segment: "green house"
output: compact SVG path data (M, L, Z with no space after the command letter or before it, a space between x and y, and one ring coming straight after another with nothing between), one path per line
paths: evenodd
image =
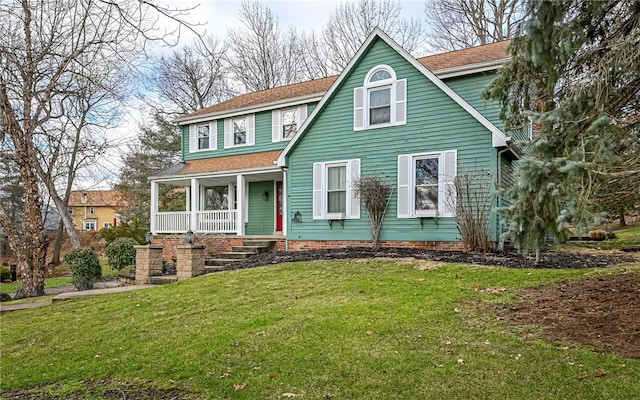
M481 95L498 70L508 59L505 42L415 59L384 33L376 28L340 75L243 95L177 119L183 135L182 163L152 178L151 230L155 233L183 233L189 230L212 235L269 236L282 238L289 250L363 245L370 239L368 215L357 196L354 183L364 177L377 176L391 187L380 239L384 247L459 248L460 236L454 217L458 200L452 187L457 176L483 171L505 182L510 175L511 162L517 154L511 137L503 132L496 104L485 101ZM160 211L159 184L186 188L188 195L184 211ZM493 240L499 241L499 216L493 212L489 222Z

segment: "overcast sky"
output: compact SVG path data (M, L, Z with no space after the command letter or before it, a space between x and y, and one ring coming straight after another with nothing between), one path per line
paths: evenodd
M75 189L110 189L118 180L120 165L120 159L122 152L127 151L127 144L132 142L138 130L138 126L148 118L148 113L141 102L137 107L134 103L125 110L125 114L119 127L109 131L109 142L111 146L106 155L89 169L80 172L74 184ZM225 37L228 29L239 25L238 14L243 0L160 0L158 4L176 8L198 7L186 18L188 22L203 24L195 29L200 33L212 33L221 39ZM280 27L292 27L299 31L306 30L319 30L325 25L331 13L342 2L334 0L272 0L263 2L277 15ZM400 0L402 7L402 16L406 18L424 18L424 8L425 0ZM192 42L194 35L183 31L180 44L187 44ZM172 52L172 48L160 48L153 52ZM358 0L346 0L354 3Z

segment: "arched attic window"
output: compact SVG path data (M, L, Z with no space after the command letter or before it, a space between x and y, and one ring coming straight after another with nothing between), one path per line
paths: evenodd
M371 69L365 77L363 86L355 89L354 96L354 130L358 130L405 124L406 122L406 79L397 80L394 69L387 65L378 65Z

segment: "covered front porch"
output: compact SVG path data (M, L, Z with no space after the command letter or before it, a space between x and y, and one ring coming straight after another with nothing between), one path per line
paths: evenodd
M286 206L283 181L285 172L273 167L269 169L232 172L202 173L189 176L179 176L155 177L151 179L151 205L150 226L152 234L183 234L188 231L203 234L262 235L284 234L283 214ZM164 210L164 203L161 193L165 196L170 192L168 186L175 191L181 191L186 194L182 210L176 210L174 205L172 210Z

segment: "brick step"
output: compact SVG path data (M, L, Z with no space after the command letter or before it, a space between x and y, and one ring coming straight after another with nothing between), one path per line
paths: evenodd
M270 249L266 246L248 246L244 245L246 246L233 246L232 248L232 252L243 252L256 254L266 252L270 251L268 250Z
M257 253L243 252L222 252L222 253L215 254L217 258L226 259L232 259L234 260L247 258L251 256L256 254Z
M268 249L270 249L276 246L277 242L276 241L266 240L257 240L253 239L255 240L245 240L243 241L243 245L249 247L265 247Z
M206 258L205 259L205 268L210 267L225 266L235 261L234 259L226 258L214 258L208 257Z
M177 281L177 276L175 275L162 275L158 276L153 276L149 277L149 283L152 284L159 285L172 283Z

